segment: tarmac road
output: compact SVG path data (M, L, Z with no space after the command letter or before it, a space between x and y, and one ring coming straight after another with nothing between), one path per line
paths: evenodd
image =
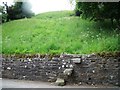
M86 86L80 85L81 86L76 85L72 85L60 86L55 86L55 84L53 83L48 82L34 81L22 80L8 79L2 79L2 88L99 88L94 86L90 86L86 85L88 86L84 85Z

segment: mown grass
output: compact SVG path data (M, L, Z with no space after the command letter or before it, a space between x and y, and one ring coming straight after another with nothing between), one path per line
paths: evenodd
M29 53L33 53L31 54L39 53L43 54L48 53L52 54L55 53L57 54L65 52L68 53L75 53L80 54L80 53L84 54L89 53L111 52L120 51L119 41L118 41L120 33L119 35L118 30L112 28L110 23L108 22L101 23L91 22L87 20L84 20L78 17L72 16L71 16L73 12L71 11L63 11L59 12L52 12L41 14L29 19L25 19L17 20L2 24L2 53L5 54L22 53L20 54Z

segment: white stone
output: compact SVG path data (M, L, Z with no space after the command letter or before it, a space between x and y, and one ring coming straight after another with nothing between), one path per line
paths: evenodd
M83 84L81 83L83 82L79 82L79 85Z
M23 76L24 79L26 76Z
M30 62L33 60L29 59L27 60Z
M63 68L66 66L62 65L62 69Z
M75 58L71 59L73 62L74 63L81 63L81 58Z
M69 77L72 73L73 69L66 69L63 71L64 75L68 75Z
M69 67L67 64L66 67Z
M61 60L64 62L66 60Z
M67 62L62 63L65 65L66 63Z
M73 67L72 63L69 67L72 68L73 68Z
M54 83L58 86L64 86L65 84L65 80L60 78L57 78L56 82Z
M110 76L110 77L112 80L114 76Z
M10 68L12 67L7 67L8 70L12 69Z
M61 69L61 67L58 68Z
M27 67L25 64L25 69Z
M91 71L94 73L95 73L95 70Z

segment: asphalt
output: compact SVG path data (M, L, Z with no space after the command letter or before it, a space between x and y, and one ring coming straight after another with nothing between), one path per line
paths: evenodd
M57 86L53 83L48 82L34 81L22 80L8 79L1 79L2 81L2 88L98 88L99 87L100 88L102 86L95 86L81 85L80 86L76 85L71 85L61 86Z

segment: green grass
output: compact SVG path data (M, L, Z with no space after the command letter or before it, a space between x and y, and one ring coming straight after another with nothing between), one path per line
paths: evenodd
M120 47L118 43L119 35L117 30L114 30L109 22L102 23L90 22L88 20L84 20L78 17L72 16L70 16L74 13L71 11L62 11L60 12L53 12L45 13L41 14L29 19L25 19L17 20L5 23L2 26L2 53L5 54L22 53L20 54L29 53L33 53L31 54L39 53L43 54L48 53L57 53L57 54L65 52L68 53L80 53L84 54L89 53L111 52L120 51Z

